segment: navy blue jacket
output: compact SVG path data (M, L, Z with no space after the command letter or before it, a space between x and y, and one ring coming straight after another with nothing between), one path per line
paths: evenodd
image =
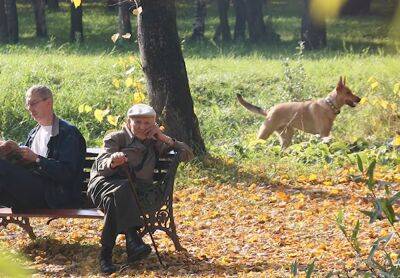
M49 180L49 186L45 194L46 201L50 208L65 208L80 207L82 198L81 195L82 189L84 160L85 162L86 144L85 140L77 128L65 121L54 116L51 135L48 145L47 157L40 157L40 161L35 170L39 174ZM39 125L30 131L24 146L31 147L34 138L40 126Z

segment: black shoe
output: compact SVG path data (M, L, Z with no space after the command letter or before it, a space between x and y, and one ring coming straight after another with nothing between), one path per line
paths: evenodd
M100 255L100 269L102 273L109 274L116 272L117 268L116 267L112 262L112 248L106 247L102 247Z
M132 263L140 260L145 258L151 253L151 249L150 245L146 244L143 244L136 247L132 249L127 249L128 257L127 256L127 261L128 263Z

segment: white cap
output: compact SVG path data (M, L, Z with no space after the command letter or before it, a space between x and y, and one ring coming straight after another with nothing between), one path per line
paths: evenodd
M129 117L149 117L156 116L156 112L155 111L151 106L144 104L135 104L128 110L127 115Z

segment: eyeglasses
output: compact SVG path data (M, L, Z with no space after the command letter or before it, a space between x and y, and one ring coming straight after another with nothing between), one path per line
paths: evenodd
M43 101L47 100L49 98L44 98L34 101L32 101L25 103L25 107L27 108L36 106L38 104Z

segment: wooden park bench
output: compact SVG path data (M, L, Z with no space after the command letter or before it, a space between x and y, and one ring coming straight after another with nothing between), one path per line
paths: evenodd
M91 168L94 161L100 150L96 148L88 148L86 154L84 174L84 181L82 187L82 191L83 203L82 208L70 209L34 209L13 211L11 208L0 208L0 226L6 228L8 224L16 224L26 231L31 239L34 240L36 236L30 223L30 218L49 218L47 225L52 221L59 218L83 218L102 219L104 215L102 211L94 207L92 201L87 197L86 192ZM177 251L185 249L181 245L177 236L173 213L173 191L175 176L179 162L179 155L175 152L170 152L167 156L159 158L154 171L154 184L162 194L161 203L156 207L151 208L145 207L146 214L149 230L153 233L158 230L164 231L170 238L173 242ZM140 236L143 236L147 233L143 227L140 231ZM141 200L145 200L146 196L140 195Z

